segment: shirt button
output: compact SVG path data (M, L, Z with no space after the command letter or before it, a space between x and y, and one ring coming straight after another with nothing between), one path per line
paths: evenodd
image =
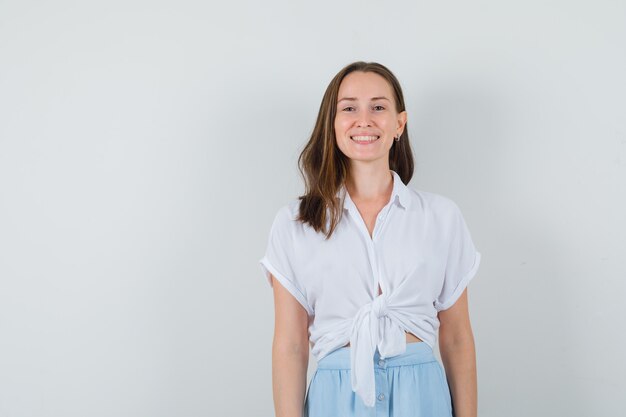
M385 397L383 393L380 393L378 396L378 400L380 401L384 400Z
M385 361L381 359L378 361L379 366L383 366L385 363Z

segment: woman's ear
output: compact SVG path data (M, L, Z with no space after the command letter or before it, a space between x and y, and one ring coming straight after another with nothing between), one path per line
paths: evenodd
M407 112L405 111L401 111L403 112L398 113L397 120L397 128L400 129L401 134L404 130L404 127L407 121Z

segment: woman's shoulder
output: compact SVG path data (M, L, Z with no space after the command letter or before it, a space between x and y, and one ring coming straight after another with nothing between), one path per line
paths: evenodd
M299 208L299 199L295 198L290 200L289 200L278 208L275 213L273 222L275 227L288 228L293 226L298 216Z
M284 221L293 221L297 218L299 211L300 200L296 198L292 198L294 199L289 200L281 206L279 208L277 211L276 216L281 218Z
M409 187L412 202L414 206L421 209L426 212L433 212L442 215L450 215L460 210L459 207L455 200L448 196L440 193L412 187Z

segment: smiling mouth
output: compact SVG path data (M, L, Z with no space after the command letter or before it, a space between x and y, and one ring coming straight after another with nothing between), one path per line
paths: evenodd
M375 141L379 139L380 137L381 136L377 136L371 135L373 136L350 136L350 139L355 142L360 143L370 143Z

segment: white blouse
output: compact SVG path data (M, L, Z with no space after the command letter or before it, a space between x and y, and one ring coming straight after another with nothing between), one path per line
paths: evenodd
M270 272L308 312L311 352L318 361L334 350L350 343L352 389L361 397L366 405L372 407L375 401L375 377L373 359L377 347L382 359L404 353L406 348L405 331L413 334L433 348L436 340L439 323L437 313L452 306L475 275L482 257L475 247L459 207L450 199L441 195L407 187L395 171L390 170L393 177L393 190L390 200L379 212L371 238L364 220L343 185L336 195L341 198L345 194L343 215L330 240L324 241L324 235L295 220L300 201L295 199L279 209L270 229L266 253L260 262L264 275L272 286ZM382 292L378 296L378 283Z

